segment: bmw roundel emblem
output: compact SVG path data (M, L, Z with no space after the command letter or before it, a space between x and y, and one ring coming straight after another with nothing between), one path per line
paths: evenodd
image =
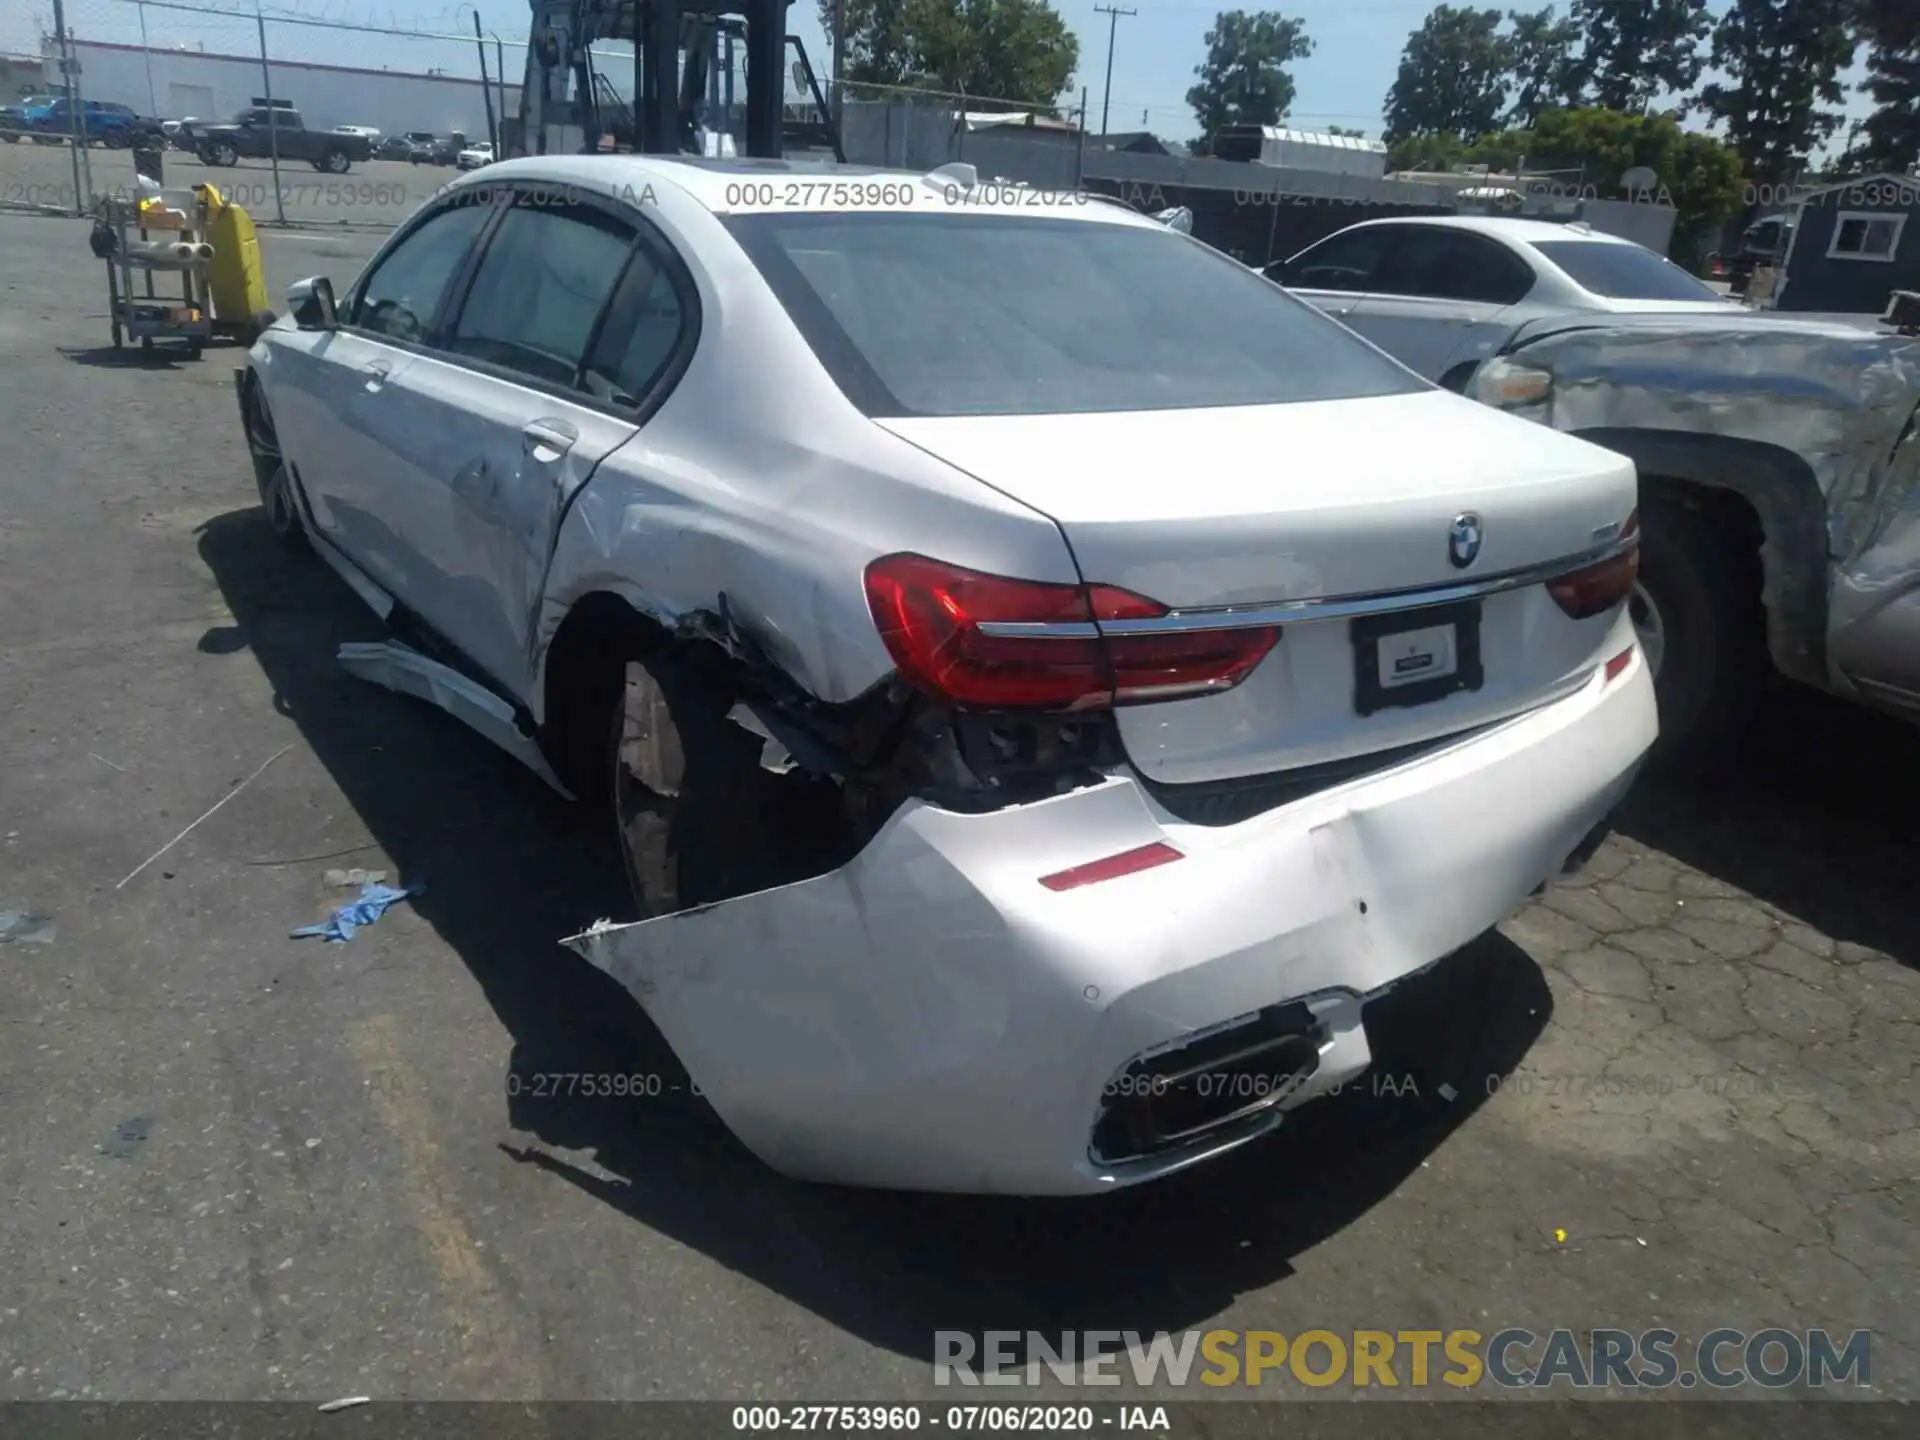
M1482 545L1482 521L1476 513L1468 512L1456 517L1451 525L1448 539L1449 557L1455 568L1464 568L1472 564L1477 557Z

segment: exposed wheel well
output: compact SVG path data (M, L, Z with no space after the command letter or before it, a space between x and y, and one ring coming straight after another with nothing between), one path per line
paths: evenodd
M1692 532L1711 534L1723 544L1746 600L1751 603L1750 621L1756 645L1764 645L1766 621L1763 605L1765 575L1761 552L1765 539L1765 525L1750 499L1736 491L1695 481L1654 474L1642 474L1640 484L1643 525L1659 524L1658 512L1663 508L1684 511L1701 522Z
M1574 433L1634 460L1641 478L1642 495L1649 503L1679 506L1707 521L1737 555L1763 609L1768 651L1776 668L1792 679L1825 687L1827 544L1825 499L1805 459L1775 445L1731 437L1675 431L1598 428Z
M1644 503L1669 505L1690 510L1714 522L1733 550L1753 557L1756 566L1755 580L1758 585L1758 555L1765 538L1764 528L1759 513L1750 499L1736 491L1691 480L1656 474L1642 474L1639 482Z
M597 806L606 802L607 786L602 772L612 711L621 691L625 661L671 640L666 629L611 592L593 592L574 602L548 646L543 667L543 718L539 739L551 765L573 793L586 803Z

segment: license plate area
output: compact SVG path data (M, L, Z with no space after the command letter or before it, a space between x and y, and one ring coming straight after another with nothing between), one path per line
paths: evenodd
M1480 648L1481 601L1474 601L1356 618L1349 623L1355 658L1355 711L1363 717L1387 709L1432 703L1456 692L1480 690L1484 680Z

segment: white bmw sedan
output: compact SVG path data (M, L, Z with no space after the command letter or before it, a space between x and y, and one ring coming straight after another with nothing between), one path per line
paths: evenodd
M1249 1142L1367 1066L1366 1002L1476 938L1593 846L1656 732L1652 691L1623 608L1638 562L1634 470L1618 455L1446 393L1218 251L1119 207L980 184L964 166L921 175L775 162L603 157L515 159L455 182L401 228L337 300L328 280L301 281L239 378L241 409L268 518L290 550L314 550L408 639L342 648L349 670L440 703L572 795L612 812L639 918L595 925L569 942L635 994L725 1124L789 1175L867 1185L1026 1194L1096 1192L1168 1174Z

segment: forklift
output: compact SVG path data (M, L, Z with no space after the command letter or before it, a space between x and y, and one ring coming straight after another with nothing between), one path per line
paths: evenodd
M588 0L530 0L532 15L526 66L518 116L503 126L503 156L616 152L670 155L745 156L777 159L793 150L845 160L830 106L800 38L786 33L787 0ZM594 45L622 41L632 43L631 106L622 99ZM745 57L744 123L735 124L734 84L736 52ZM791 75L808 102L785 105L787 52L794 54Z

